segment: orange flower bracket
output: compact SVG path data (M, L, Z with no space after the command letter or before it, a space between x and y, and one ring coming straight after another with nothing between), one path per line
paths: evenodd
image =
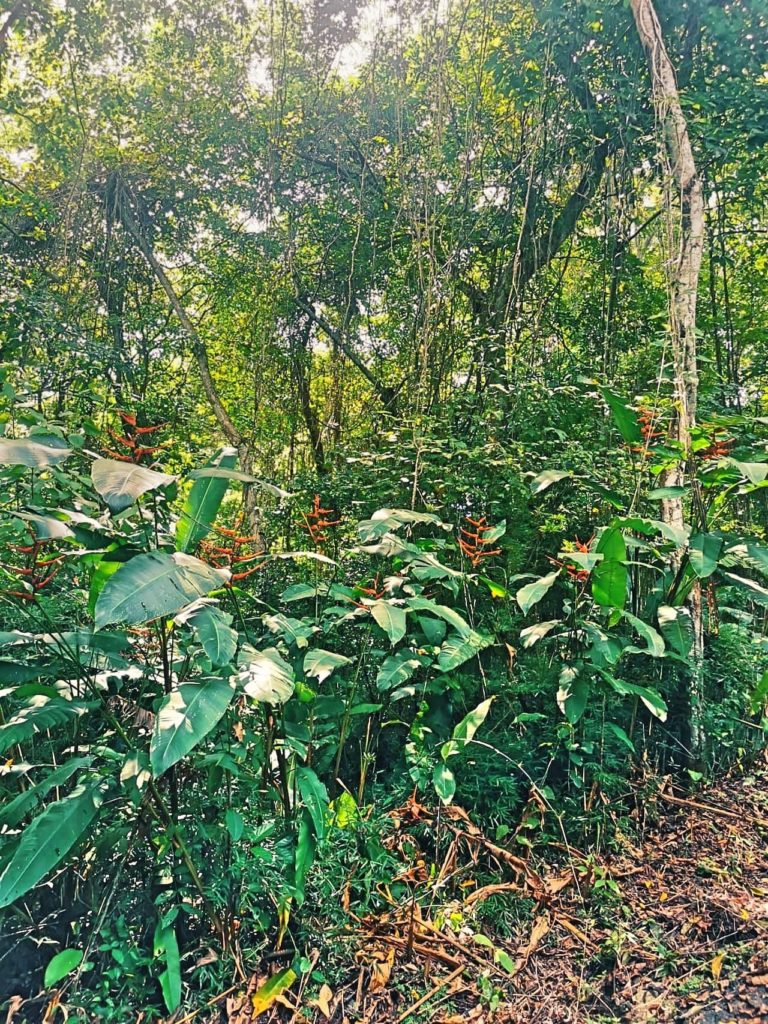
M485 516L476 519L466 516L466 521L473 529L461 527L458 542L461 551L471 564L473 568L477 568L483 560L501 553L501 549L487 547L494 541L484 536L496 528L488 524Z

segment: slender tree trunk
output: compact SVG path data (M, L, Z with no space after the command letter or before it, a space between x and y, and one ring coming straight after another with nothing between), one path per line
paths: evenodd
M253 473L253 455L250 446L229 415L222 402L211 373L207 350L204 342L185 309L167 273L158 260L150 243L142 231L130 208L127 196L123 193L118 204L119 217L124 227L133 239L147 261L190 340L198 368L203 389L221 430L226 439L237 449L242 470L249 475ZM250 531L259 538L258 545L264 551L266 547L261 528L261 520L254 487L246 483L243 487L243 498Z
M695 424L698 392L698 371L695 327L698 285L704 242L704 207L701 183L698 175L686 121L681 105L674 69L665 45L659 20L652 0L631 0L631 6L640 39L647 57L652 85L654 106L663 138L666 169L676 188L679 199L679 209L669 211L676 221L677 248L669 274L670 325L675 385L675 412L674 433L687 457L690 448L691 430ZM692 684L690 698L690 738L692 753L697 760L704 750L701 725L703 674L703 625L701 588L698 582L692 588L688 601L694 633ZM684 513L681 497L662 500L662 518L671 525L684 526ZM682 484L685 473L685 457L667 476L664 482L668 487ZM678 552L678 565L682 554Z

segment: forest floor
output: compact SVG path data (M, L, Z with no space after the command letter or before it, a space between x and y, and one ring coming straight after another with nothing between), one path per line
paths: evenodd
M484 836L459 807L450 807L439 820L413 800L393 815L390 845L404 855L401 881L411 882L413 894L433 892L434 901L408 899L375 918L349 917L349 935L341 938L338 954L349 962L348 981L333 990L325 984L319 994L293 986L258 1020L326 1024L361 1022L460 1024L656 1022L682 1021L698 1024L768 1022L768 766L763 763L744 773L734 773L694 796L679 795L669 783L637 809L633 839L618 837L610 855L588 857L563 844L559 868L516 856ZM527 908L516 934L494 935L493 916L476 914L485 900L516 897ZM249 1024L254 1018L251 995L265 978L253 978L250 992L235 994L217 1005L223 1014L210 1020ZM426 873L427 856L420 856L440 831L446 853L437 875Z

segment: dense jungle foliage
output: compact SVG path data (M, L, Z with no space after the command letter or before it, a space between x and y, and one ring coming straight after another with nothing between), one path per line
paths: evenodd
M298 980L314 994L345 973L338 939L350 917L381 913L411 887L386 838L392 811L409 799L437 810L459 806L516 857L550 856L572 844L603 850L662 776L693 786L762 750L768 728L768 218L768 9L760 0L392 0L365 6L349 0L17 0L0 18L0 999L28 999L16 1020L183 1020L212 1000L272 956L281 968L254 998L266 1009ZM690 255L695 317L684 331L677 308ZM439 905L461 881L429 876L421 895ZM483 904L497 932L518 906ZM642 27L661 28L654 50Z

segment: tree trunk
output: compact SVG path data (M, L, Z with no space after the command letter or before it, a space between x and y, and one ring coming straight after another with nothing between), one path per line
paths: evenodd
M678 466L666 473L665 486L679 486L685 477L685 461L690 448L691 430L695 424L698 392L698 377L695 327L698 284L704 244L704 207L701 183L697 171L687 125L680 101L675 72L665 45L660 24L652 0L631 0L631 6L640 39L647 57L652 85L654 106L663 137L666 172L675 185L680 200L677 212L670 206L670 219L676 215L677 250L669 271L669 296L671 339L675 387L675 410L673 431L685 454ZM703 629L701 587L697 581L687 599L694 631L692 686L690 697L690 743L694 758L699 759L704 749L701 727L703 672ZM682 498L670 498L662 500L662 518L673 526L684 526ZM678 565L683 554L679 552L677 557Z
M253 472L253 457L249 444L230 417L222 402L211 373L206 346L186 311L167 273L158 260L150 243L142 231L131 210L127 195L123 191L117 204L118 215L123 226L133 239L147 261L190 340L193 353L197 362L203 388L223 435L238 452L242 470L249 475ZM261 519L256 500L256 493L253 486L245 483L243 487L243 499L250 533L258 537L257 545L260 550L266 549L261 526Z

